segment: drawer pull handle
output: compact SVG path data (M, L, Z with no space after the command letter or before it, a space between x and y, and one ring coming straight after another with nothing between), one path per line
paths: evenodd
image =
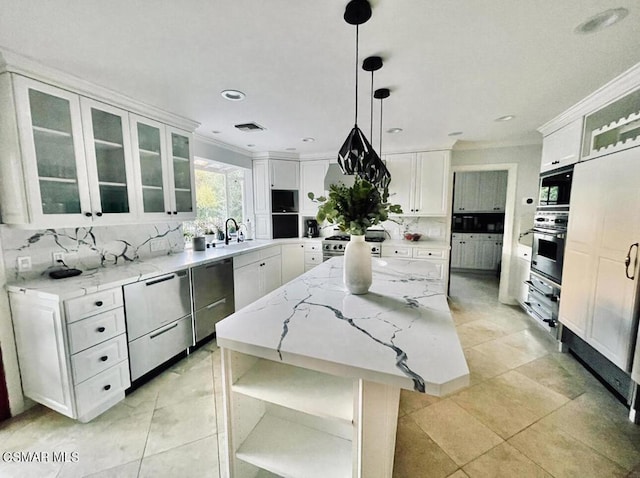
M95 304L97 307L101 307L103 305L103 301L96 301Z
M165 276L158 279L152 280L145 283L146 286L150 286L153 285L169 280L173 279L175 276L175 274L170 274L172 275Z
M111 385L109 384L107 385L106 385L102 388L106 391L110 390L111 389Z
M101 358L100 356L100 360L103 362L106 362L108 360L108 356L103 356Z
M206 305L206 309L211 309L219 305L224 304L225 304L227 299L225 298L223 298L207 306Z
M151 335L150 334L150 339L153 339L161 335L178 326L178 324L177 322L173 324L164 329L157 332Z
M96 329L98 333L102 333L106 331L105 327L101 326Z

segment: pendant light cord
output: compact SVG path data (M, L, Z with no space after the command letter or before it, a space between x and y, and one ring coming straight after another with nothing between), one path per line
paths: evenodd
M371 74L371 87L370 108L370 137L373 142L373 94L374 76L374 72L372 69Z
M358 109L358 55L359 33L359 25L356 25L356 45L355 68L355 124L357 127Z
M383 100L381 97L380 104L380 122L379 143L379 155L382 156L382 132L383 124L382 126L383 112Z

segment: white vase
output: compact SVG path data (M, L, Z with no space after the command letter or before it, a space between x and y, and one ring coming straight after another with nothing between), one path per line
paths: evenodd
M371 247L364 239L364 235L351 235L350 241L345 248L344 259L343 281L347 289L353 294L366 294L372 283Z

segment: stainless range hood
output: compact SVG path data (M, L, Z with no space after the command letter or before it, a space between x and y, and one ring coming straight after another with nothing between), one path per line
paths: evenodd
M330 163L325 176L324 183L324 189L328 191L331 184L343 183L345 186L349 187L353 185L355 180L355 175L345 175L342 171L340 167L337 163Z

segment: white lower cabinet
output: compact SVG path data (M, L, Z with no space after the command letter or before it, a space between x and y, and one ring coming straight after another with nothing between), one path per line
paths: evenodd
M282 284L286 283L301 275L305 270L305 255L304 244L301 243L297 244L283 244L281 253L282 271Z
M496 270L501 260L503 238L502 234L458 233L452 234L451 253L451 268L487 270Z
M124 398L124 392L130 385L129 367L121 288L117 288L63 301L53 298L34 297L21 292L10 292L10 299L24 394L33 400L74 419L87 422L106 410Z
M318 265L323 262L322 243L320 240L316 241L305 241L304 248L305 253L304 262L304 272L310 270Z
M433 279L438 279L446 282L448 273L448 251L444 248L440 248L424 246L402 245L388 245L383 243L382 248L382 257L393 257L402 259L427 261L435 266L435 270L427 271L428 276Z
M279 287L282 283L281 246L273 246L267 248L240 255L234 258L234 284L235 310L238 310Z
M222 354L226 428L227 475L234 478L253 478L266 472L281 476L313 478L371 478L391 476L393 457L381 451L384 447L393 449L389 440L395 441L399 389L264 359L223 348Z

